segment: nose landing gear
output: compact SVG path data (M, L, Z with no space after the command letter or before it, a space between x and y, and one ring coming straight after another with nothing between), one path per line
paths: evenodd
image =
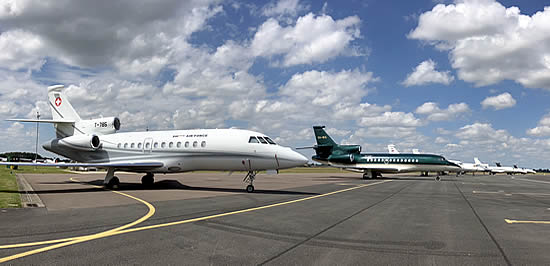
M257 171L249 171L243 180L243 182L247 182L250 184L246 187L246 191L249 193L255 192L254 191L254 189L253 182L257 173Z

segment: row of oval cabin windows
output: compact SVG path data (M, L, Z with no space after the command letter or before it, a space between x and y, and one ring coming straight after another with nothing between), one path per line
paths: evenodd
M367 161L370 162L386 162L384 161L393 162L408 162L406 163L414 162L418 163L418 159L391 159L373 158L367 158Z
M160 148L174 148L174 146L177 148L181 148L183 144L184 148L188 148L192 145L193 148L197 148L199 145L198 141L193 141L192 144L188 141L184 142L186 143L180 142L168 142L170 143L162 142L160 144ZM142 147L142 143L127 143L121 144L123 143L118 143L117 147L120 148L129 149L127 148L133 149L137 147L137 149L141 149ZM144 145L145 149L149 149L151 148L151 144L152 143L148 142ZM203 141L200 143L200 147L205 148L206 146L206 141ZM154 144L152 144L155 149L159 148L159 142L154 142Z

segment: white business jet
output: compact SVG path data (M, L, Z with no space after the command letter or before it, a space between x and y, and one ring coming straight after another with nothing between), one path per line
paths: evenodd
M476 156L474 159L474 163L467 163L459 161L449 160L450 161L456 163L462 168L457 172L457 176L461 174L464 174L470 172L471 172L473 176L477 172L490 172L489 168L487 164L482 164Z
M237 171L248 171L244 181L250 184L246 188L247 192L254 192L253 182L258 171L263 170L279 170L303 165L308 162L307 158L287 147L280 146L264 134L248 130L232 129L203 129L115 133L120 129L120 119L111 117L88 120L81 119L69 102L65 94L63 85L48 86L48 96L53 118L52 120L18 119L9 119L10 121L52 123L56 130L56 138L42 145L45 149L78 162L79 163L18 163L2 162L3 165L61 166L72 167L95 167L108 169L103 184L110 188L117 188L120 182L114 171L124 171L145 173L141 180L143 185L153 185L155 173L175 173L202 170Z

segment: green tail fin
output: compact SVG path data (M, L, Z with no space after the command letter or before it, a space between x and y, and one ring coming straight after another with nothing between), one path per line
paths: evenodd
M326 132L324 129L324 126L315 126L313 127L318 147L319 146L338 146L333 140Z

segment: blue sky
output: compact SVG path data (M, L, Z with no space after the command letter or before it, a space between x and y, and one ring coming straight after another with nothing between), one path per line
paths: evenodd
M324 124L336 140L343 143L361 144L366 151L384 152L387 144L395 144L403 153L416 149L470 162L475 156L488 163L520 164L525 167L550 168L550 110L547 103L550 97L550 9L544 1L377 1L305 1L291 0L269 1L122 1L91 5L86 1L9 1L0 3L0 119L31 116L39 109L45 119L51 116L46 101L46 86L65 83L72 104L84 119L115 115L122 119L122 131L235 127L256 130L268 134L282 144L294 147L313 144L312 125ZM34 150L34 124L0 122L4 134L0 137L0 151ZM41 143L55 137L50 125L42 125L40 133Z

